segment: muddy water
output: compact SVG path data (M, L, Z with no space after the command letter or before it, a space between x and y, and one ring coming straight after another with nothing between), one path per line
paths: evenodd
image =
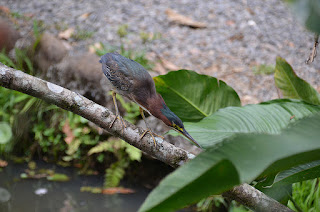
M52 169L59 173L67 174L72 179L67 182L51 182L44 179L35 180L31 179L20 180L20 175L27 168L27 164L16 164L10 163L0 174L0 212L87 212L85 211L94 212L108 211L113 212L126 212L137 211L140 206L150 191L141 187L136 187L133 185L126 185L124 182L121 186L134 189L136 193L130 194L118 194L110 195L96 194L85 192L80 192L80 186L86 186L101 187L103 184L103 176L81 176L77 175L77 170L73 168L66 168L58 167L54 165L41 162L37 162L37 168Z

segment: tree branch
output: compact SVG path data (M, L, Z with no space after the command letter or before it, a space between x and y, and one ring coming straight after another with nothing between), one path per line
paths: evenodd
M142 140L140 137L144 130L126 121L126 128L122 129L121 123L117 120L110 129L109 126L115 116L110 110L76 93L62 87L19 71L8 67L0 63L0 86L1 86L27 94L38 98L79 115L94 123L107 131L113 135L119 137L134 146L163 162L173 167L177 167L185 163L186 161L195 157L194 155L182 149L178 148L158 137L156 139L157 145L155 148L152 136L146 135ZM254 210L258 210L262 207L265 209L260 211L270 211L270 202L276 208L285 208L288 210L276 210L279 211L292 211L266 195L247 184L243 184L225 193L227 196L240 202L246 206Z
M234 187L234 188L224 193L223 194L224 197L227 197L237 201L238 202L244 205L254 211L265 212L292 212L294 211L285 206L281 204L277 201L265 195L265 194L251 186L247 184L242 184L242 185Z
M79 115L94 123L107 131L111 134L120 138L150 155L167 164L173 167L177 167L195 156L194 155L169 143L158 137L156 137L157 145L155 148L154 141L148 133L143 139L140 139L140 135L144 132L144 130L126 121L126 128L123 128L119 121L116 121L110 129L109 127L115 116L110 110L76 93L62 87L13 69L6 66L0 63L0 86L1 86L27 94L38 98Z

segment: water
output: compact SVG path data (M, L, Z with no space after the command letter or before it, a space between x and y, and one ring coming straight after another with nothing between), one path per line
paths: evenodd
M85 211L96 212L106 211L115 212L126 212L137 211L140 206L150 191L146 188L122 184L121 186L135 190L135 193L131 194L116 194L112 195L96 194L85 192L80 192L80 186L86 186L101 187L103 184L103 176L80 176L76 174L77 170L73 168L64 168L42 162L37 162L37 168L52 169L59 173L67 174L71 179L67 182L53 182L42 179L37 180L33 179L27 179L21 180L20 175L27 168L27 164L16 164L10 163L0 174L0 196L3 189L8 191L10 195L10 201L3 203L0 197L0 212L87 212ZM42 190L45 194L41 195L35 193L36 191L41 193Z

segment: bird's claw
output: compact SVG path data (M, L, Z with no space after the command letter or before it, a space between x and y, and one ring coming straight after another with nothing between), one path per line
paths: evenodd
M113 125L118 118L121 122L122 128L122 134L124 130L125 127L126 129L126 125L123 119L120 115L116 115L116 116L109 126L109 128L112 128Z
M160 138L164 139L164 137L156 134L156 133L153 132L149 129L147 129L147 131L146 129L140 137L140 140L148 133L151 135L154 142L155 148L156 146L156 140L154 136L158 137L162 137Z

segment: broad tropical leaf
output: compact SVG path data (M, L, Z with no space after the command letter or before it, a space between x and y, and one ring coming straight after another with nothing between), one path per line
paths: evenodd
M230 189L236 184L244 183L245 182L249 183L262 174L274 174L300 164L315 161L320 159L320 144L319 140L320 134L319 128L320 122L320 114L316 114L315 116L306 118L296 123L288 129L284 131L279 135L239 135L225 140L218 145L212 147L201 153L194 159L179 168L164 179L150 194L139 210L142 211L173 211L198 201L203 198L202 191L207 195L219 194L223 191ZM232 176L228 170L236 171ZM216 180L215 175L219 175L219 180ZM225 164L221 163L226 160Z
M274 74L275 79L275 83L278 88L282 91L284 98L300 99L312 104L320 105L320 94L308 83L302 79L297 76L290 65L283 59L279 57L278 57L276 61L275 76Z
M196 202L212 194L212 191L217 191L214 193L221 193L225 191L229 188L240 183L237 171L230 161L226 160L219 160L213 155L205 154L207 156L194 159L187 164L168 176L161 182L159 186L154 189L140 209L140 211L151 211L155 212L170 211L174 211L186 205Z
M185 70L179 70L181 71L170 72L165 75L161 75L154 78L157 91L162 95L169 108L180 117L182 121L196 122L210 115L219 109L229 106L240 106L241 104L239 97L235 91L224 82L215 78L209 76L197 74L196 72Z
M233 136L238 133L247 134L254 133L277 134L291 123L299 119L320 111L320 106L313 105L297 100L279 99L255 105L247 105L243 107L229 107L221 109L210 116L203 119L199 122L195 123L185 123L185 128L191 135L202 147L206 148L220 142L224 139Z
M274 181L274 184L291 184L297 182L303 181L316 178L320 176L320 160L316 161L314 161L310 163L300 165L284 171L279 173L276 177Z
M316 160L318 161L313 161L309 163L304 164L293 167L287 170L285 170L275 175L269 176L262 181L258 183L255 187L264 193L276 200L279 201L283 200L282 203L286 203L288 199L291 195L292 183L294 183L312 179L316 178L320 176L320 160Z

